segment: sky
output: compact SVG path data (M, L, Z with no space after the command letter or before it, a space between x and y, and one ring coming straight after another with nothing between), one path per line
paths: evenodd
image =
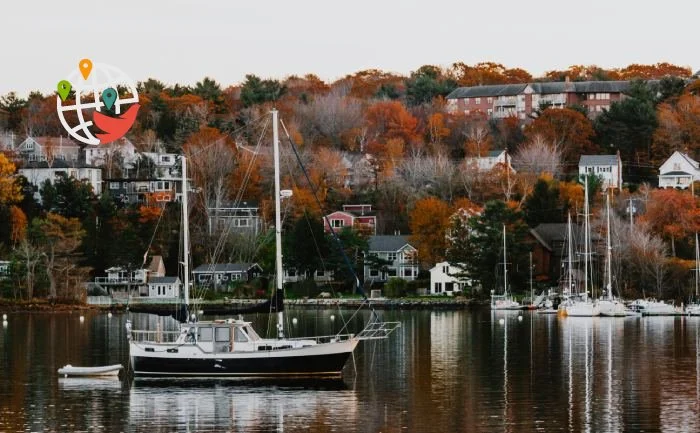
M549 70L564 69L573 64L595 64L604 68L623 67L631 63L670 62L700 70L699 46L700 36L696 26L700 3L683 0L667 0L653 3L646 0L592 0L575 2L558 0L427 1L363 0L341 1L328 0L244 1L234 0L90 0L9 0L2 5L2 43L0 47L0 95L13 91L24 97L32 90L54 91L58 82L83 58L116 66L137 81L152 77L170 84L178 83L192 85L207 75L225 86L241 83L249 72L267 79L314 73L328 82L360 70L372 68L407 74L425 64L448 66L457 61L473 64L482 61L495 61L509 67L522 67L537 76Z

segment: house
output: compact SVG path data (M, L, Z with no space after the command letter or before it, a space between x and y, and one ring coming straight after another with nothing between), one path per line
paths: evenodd
M630 81L588 81L572 82L567 80L562 82L547 82L461 87L456 89L447 96L447 108L449 112L466 114L477 113L486 114L489 118L500 119L507 117L516 117L522 120L526 120L533 116L540 107L545 106L556 108L561 108L579 105L586 107L590 116L595 116L608 109L613 102L622 100L630 85Z
M148 278L148 296L152 298L179 298L179 296L181 283L178 276L160 276Z
M695 181L700 180L700 164L685 153L676 151L659 167L659 188L673 188L686 189Z
M26 178L28 182L34 186L34 197L39 201L41 200L40 189L47 179L52 185L61 178L70 177L90 185L94 193L98 196L102 193L102 170L99 168L86 166L80 167L73 167L65 161L61 160L57 160L50 167L46 161L29 163L24 167L19 169L18 173Z
M15 150L25 162L46 162L48 167L53 167L55 161L63 161L69 165L77 165L80 154L80 147L75 142L68 138L60 137L51 137L42 136L38 137L28 137L17 146Z
M144 152L139 154L149 159L153 162L156 171L155 176L161 179L174 180L178 180L181 178L179 161L180 159L180 155L172 153L152 152Z
M127 177L128 172L134 168L138 156L134 144L128 138L123 137L108 144L90 145L84 148L85 164L93 166L105 166L109 169L111 169L112 164L115 159L121 163L119 168L122 174Z
M472 283L470 279L456 276L464 273L464 266L451 265L447 262L440 262L430 269L430 295L439 295L444 294L450 296L460 293L471 286Z
M232 282L253 280L262 274L262 268L256 263L228 263L224 264L203 264L199 266L192 271L195 283L201 286L228 287Z
M581 177L586 176L596 176L600 178L602 182L602 186L603 192L609 188L614 188L621 189L623 181L622 178L622 163L619 152L614 155L581 155L579 163L579 174Z
M408 236L396 235L378 235L369 237L369 246L368 251L365 257L364 274L365 282L384 282L391 278L400 278L411 281L417 278L419 270L417 256L417 249L410 244L408 240ZM374 257L388 262L387 266L377 266L373 264L370 257Z
M256 203L248 202L242 202L238 204L234 203L221 204L221 206L208 208L208 229L210 234L216 231L222 231L226 230L235 233L245 233L257 236L263 229L263 220L259 213L259 209Z
M314 272L312 277L311 272L301 272L294 268L284 268L283 280L285 283L290 282L295 282L307 280L312 279L318 283L325 283L333 281L334 272L330 270L319 269Z
M172 180L150 179L109 178L104 180L104 186L103 193L108 193L111 197L124 203L146 203L150 201L161 202L171 202L177 199L178 182Z
M370 235L375 235L377 222L376 216L372 210L372 204L342 205L343 210L333 212L327 215L323 218L324 230L329 233L331 226L337 232L347 227L357 230Z
M466 158L468 162L475 164L479 171L490 171L499 164L509 167L511 172L516 171L512 168L511 159L508 154L506 149L502 149L500 150L492 150L487 153L486 156L481 157L479 156Z

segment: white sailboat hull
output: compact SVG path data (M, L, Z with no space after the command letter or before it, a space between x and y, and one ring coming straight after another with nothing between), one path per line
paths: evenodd
M685 313L690 316L700 316L700 304L689 304L685 309Z
M595 304L591 302L577 302L572 304L565 307L565 311L567 316L574 317L595 317L600 315L600 308Z
M628 311L624 304L616 300L612 300L604 299L597 302L599 310L600 316L611 317L625 317L628 315Z

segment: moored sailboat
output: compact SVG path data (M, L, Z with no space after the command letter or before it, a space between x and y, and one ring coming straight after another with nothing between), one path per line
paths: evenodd
M606 278L605 294L597 302L601 316L616 317L624 317L628 315L627 309L623 303L618 299L614 297L612 289L612 255L610 215L610 196L606 193L606 268L605 272Z
M494 289L491 293L491 310L519 310L524 308L521 304L513 299L508 293L507 264L506 241L506 226L503 224L503 271L504 291L502 295L496 295Z
M189 239L186 159L182 157L182 193L184 298L182 313L178 315L181 322L179 331L168 332L131 330L128 321L130 362L134 375L164 377L174 376L197 377L253 377L268 378L313 377L332 378L341 376L343 367L360 340L384 339L399 326L399 322L381 322L374 311L365 328L357 334L340 334L300 338L286 338L284 330L281 205L278 117L278 112L272 109L275 206L276 288L274 296L266 305L269 313L277 313L277 338L263 338L258 335L250 322L239 319L200 321L191 309L189 295Z

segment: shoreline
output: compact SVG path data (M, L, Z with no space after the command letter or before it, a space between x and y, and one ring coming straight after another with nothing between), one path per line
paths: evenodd
M371 303L376 310L461 310L481 307L487 304L477 299L461 298L396 298L372 299ZM96 305L84 303L51 303L47 300L37 299L29 301L20 301L0 299L0 313L37 312L47 312L102 311L125 312L128 304L118 302L109 304ZM284 303L287 308L318 309L333 309L337 308L356 309L362 306L366 302L362 299L334 298L332 299L285 299ZM203 301L197 305L204 307L212 314L223 313L230 308L245 308L264 301L259 299L236 299L228 301ZM175 303L148 303L154 310L167 311L173 309Z

